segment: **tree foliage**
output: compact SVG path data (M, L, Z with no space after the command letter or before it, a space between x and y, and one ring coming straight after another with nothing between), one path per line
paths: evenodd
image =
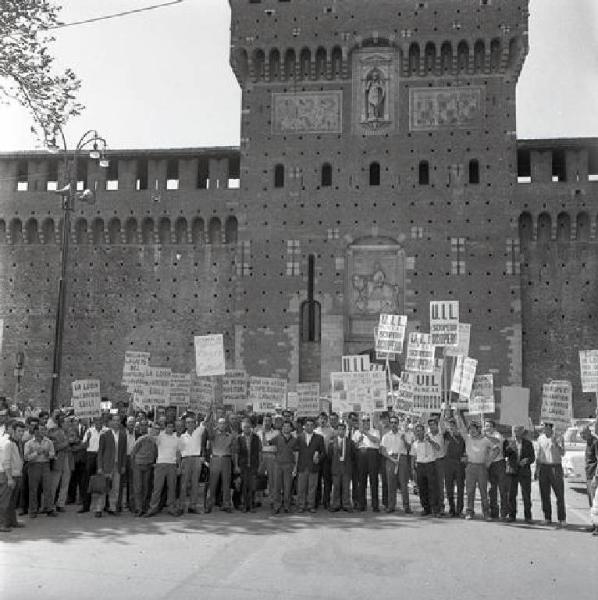
M53 143L57 132L61 129L70 117L80 114L83 107L76 100L76 94L80 87L80 81L70 69L60 72L55 69L54 58L49 51L49 46L55 39L51 33L52 29L61 23L57 17L61 7L48 0L0 0L0 100L14 100L27 108L33 118L34 124L32 131L46 143Z

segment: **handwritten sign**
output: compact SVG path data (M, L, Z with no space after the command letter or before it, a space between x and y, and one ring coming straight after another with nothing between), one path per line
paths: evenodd
M75 415L81 418L91 418L101 416L101 403L100 380L96 379L89 379L87 380L79 380L73 381L71 385L72 391L73 406Z
M495 412L495 403L494 390L493 375L490 373L475 376L469 401L469 413L485 413L489 414Z
M149 367L150 352L126 351L123 368L122 382L127 388L131 385L137 385L131 381L137 381L141 375L145 375L148 365Z
M147 394L144 398L144 402L148 405L153 406L168 406L170 402L170 391L171 369L162 367L149 367L147 373Z
M297 408L296 417L314 417L318 415L320 411L320 383L297 383L296 387L297 399Z
M232 405L238 410L244 409L248 403L248 380L247 373L243 370L227 370L222 379L222 400L224 405Z
M375 349L377 353L384 354L402 354L406 328L407 324L407 316L390 314L381 314L378 327L376 331L375 342Z
M420 414L430 412L435 412L441 410L442 397L441 390L442 374L444 359L435 359L434 374L409 373L412 393L412 412Z
M333 409L338 412L378 412L385 411L387 407L387 392L386 373L378 371L369 371L367 372L334 372L330 374L331 380L331 397Z
M459 301L430 301L430 329L431 341L434 346L458 346L459 324Z
M223 334L213 334L215 335L194 336L195 350L196 372L198 377L221 375L225 375L225 362L223 340Z
M457 359L451 387L451 391L458 394L464 399L469 399L470 397L478 361L470 358L459 355Z
M254 413L263 413L274 412L277 406L282 407L286 405L287 385L287 379L275 378L253 377L249 377L249 401L253 406Z
M405 370L410 372L419 373L434 373L434 355L435 351L429 334L413 332L409 334L408 341L407 357L405 363Z
M398 388L398 392L394 398L394 410L398 412L411 412L413 409L413 386L411 382L411 378L412 374L405 371L401 375Z
M541 416L541 421L545 421L553 423L556 430L564 431L571 426L573 416L572 411L572 386L570 381L553 381L543 385Z
M170 380L170 395L169 402L170 406L177 406L186 407L190 405L191 383L191 375L182 373L172 373Z
M598 392L598 350L585 350L579 351L580 365L580 371L582 387L582 392Z
M458 332L458 344L455 346L448 346L444 348L444 355L454 357L461 355L462 356L468 356L469 352L471 325L467 323L459 323Z
M190 398L189 409L196 413L199 412L204 414L208 413L211 408L215 403L215 383L211 378L192 379L190 390Z

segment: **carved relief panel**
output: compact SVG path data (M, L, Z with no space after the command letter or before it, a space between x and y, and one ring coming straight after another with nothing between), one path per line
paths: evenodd
M277 134L300 133L342 133L342 90L325 92L272 93L272 133Z

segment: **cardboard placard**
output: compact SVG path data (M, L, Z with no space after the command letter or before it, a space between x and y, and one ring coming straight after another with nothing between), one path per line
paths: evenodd
M225 375L225 362L223 340L223 334L212 334L214 335L194 336L195 353L196 373L198 377Z
M457 347L459 335L459 301L430 301L430 329L431 343L435 346L439 346L444 347L448 346Z
M170 384L170 397L169 402L170 406L175 406L186 407L190 405L191 384L191 375L182 373L171 373Z
M529 407L530 389L518 386L502 386L501 391L500 416L500 422L505 425L518 426L527 426L529 419Z
M144 399L145 404L151 406L168 406L170 402L170 390L171 368L159 367L149 367L147 371L147 395Z
M286 403L287 389L288 384L286 379L277 378L255 377L249 377L249 401L253 406L254 413L262 413L275 412L275 406L284 407Z
M393 410L400 412L411 412L413 409L413 387L411 381L412 374L405 371L401 374L398 388L398 392L394 397L394 401Z
M131 384L131 382L137 381L140 376L145 374L148 366L149 366L150 354L149 352L134 351L125 351L125 355L123 367L122 384L128 388Z
M342 364L341 368L342 372L353 372L366 371L370 370L370 360L368 355L348 355L342 357Z
M412 412L420 414L440 411L442 402L442 372L444 363L444 359L435 359L435 366L433 374L427 374L409 373L409 379L411 384L412 398Z
M384 356L402 354L407 323L407 316L403 315L385 314L381 314L378 327L375 334L375 349L376 353Z
M469 356L470 335L471 331L471 325L467 323L459 323L458 332L458 342L457 346L448 346L444 348L444 355L454 357L461 355L464 356Z
M364 372L331 373L331 398L333 410L337 412L364 412L368 413L385 411L388 407L386 373L377 371Z
M215 403L215 391L216 383L211 379L209 378L193 379L191 383L189 410L205 414L208 413Z
M469 402L468 404L470 413L479 413L490 414L495 412L495 402L494 391L493 374L489 373L475 376L473 383Z
M427 373L434 374L434 356L435 352L434 347L431 342L430 334L413 332L409 334L408 341L407 355L405 363L405 370L410 372L423 374Z
M451 387L451 391L460 395L461 398L466 399L470 398L472 388L478 361L470 358L459 355L457 359Z
M101 416L101 399L100 380L96 379L88 379L86 380L79 380L73 381L71 385L72 391L72 401L75 415L81 418L91 418Z
M565 380L557 381L552 381L543 385L541 416L541 421L553 422L555 430L560 431L564 431L571 426L573 417L572 410L572 387L571 382Z
M243 370L227 370L222 379L222 401L224 405L230 405L234 406L236 410L241 410L245 408L248 403L249 392L248 391L248 380L247 373Z
M299 403L298 394L296 391L288 391L287 394L287 401L286 406L285 408L289 410L296 411L298 407L298 401Z
M580 367L580 374L583 392L598 392L598 350L584 350L579 351Z
M320 383L297 383L296 387L297 399L297 407L296 416L300 418L303 417L317 417L320 411Z

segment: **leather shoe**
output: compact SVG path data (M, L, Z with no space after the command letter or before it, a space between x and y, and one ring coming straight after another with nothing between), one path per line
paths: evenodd
M90 510L89 509L81 508L77 510L77 512L78 514L90 512Z

